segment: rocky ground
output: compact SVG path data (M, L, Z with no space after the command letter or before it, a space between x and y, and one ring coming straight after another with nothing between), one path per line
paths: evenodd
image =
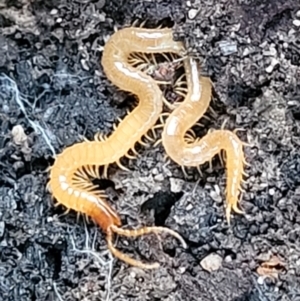
M300 300L300 221L299 208L300 186L299 124L300 116L300 6L293 0L245 1L234 0L188 1L173 0L154 1L1 0L0 5L0 277L0 293L3 301L86 300L156 300L251 301ZM123 162L132 172L125 172L112 165L109 171L110 179L115 184L113 205L119 213L126 228L148 225L164 225L179 232L190 246L185 251L174 239L164 236L149 235L138 239L119 238L117 247L129 255L147 262L159 261L163 267L150 272L131 267L111 257L108 252L103 234L97 226L81 217L77 220L75 211L65 214L65 208L55 206L46 186L49 174L46 169L54 163L53 155L85 137L90 138L97 132L110 133L117 118L126 115L128 95L120 91L106 79L100 61L102 49L108 37L117 29L146 18L150 24L161 24L174 27L174 38L183 40L189 52L201 60L203 74L211 77L215 87L215 103L217 115L210 119L209 128L220 128L225 120L227 129L243 128L238 134L241 139L250 143L245 149L248 176L241 201L245 215L232 215L231 226L226 223L224 212L225 169L218 159L214 160L212 170L207 163L201 167L202 177L193 169L188 170L188 179L176 164L164 161L164 149L160 146L140 149L138 160Z

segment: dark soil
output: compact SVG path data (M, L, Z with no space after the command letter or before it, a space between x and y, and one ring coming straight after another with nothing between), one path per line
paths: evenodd
M300 300L300 97L300 5L294 0L238 0L186 1L174 0L156 1L86 0L0 0L0 295L2 301L101 300L154 300L253 301ZM230 228L226 222L224 211L225 169L217 158L213 161L213 170L206 164L202 166L202 176L194 169L188 170L189 178L185 179L183 172L174 162L164 162L164 149L160 147L141 148L138 160L123 162L132 172L124 172L112 165L109 172L113 195L113 205L119 213L126 228L157 224L166 226L181 233L190 247L185 251L175 240L165 236L148 235L138 239L118 239L118 248L130 255L146 262L159 261L163 267L152 271L136 269L110 257L103 234L97 226L72 212L65 214L65 208L56 207L46 187L48 176L47 168L54 163L53 155L85 137L92 139L96 132L108 134L113 130L113 123L126 114L128 95L120 91L106 79L100 62L102 49L107 39L116 30L146 19L149 26L165 25L174 27L174 38L183 40L190 54L201 59L203 74L211 77L215 87L215 101L217 116L210 120L211 128L219 128L227 118L227 129L243 128L238 137L252 145L245 148L248 175L240 205L247 215L233 214ZM277 278L264 277L256 270L273 256L279 257L283 264L268 268ZM221 259L216 270L210 272L203 268L203 259L209 259L212 254Z

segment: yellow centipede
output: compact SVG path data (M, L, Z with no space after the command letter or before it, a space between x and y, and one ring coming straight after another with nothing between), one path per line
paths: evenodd
M147 227L137 230L125 230L121 228L121 221L117 213L106 202L106 194L102 191L97 191L97 187L91 182L90 178L100 178L99 169L102 165L106 168L110 163L117 163L121 168L120 159L134 149L135 144L154 126L162 111L163 95L156 82L151 77L135 68L128 63L128 58L131 52L154 53L171 52L181 56L185 51L182 43L173 41L172 29L149 29L128 27L113 34L105 45L102 57L102 65L107 78L119 88L137 96L139 103L135 109L123 119L113 133L108 137L103 138L100 134L95 134L95 141L85 141L66 148L62 153L57 156L54 164L50 169L50 179L47 186L57 201L68 208L92 217L107 235L106 237L109 249L118 258L130 264L144 268L157 268L159 264L144 264L129 257L117 250L112 243L113 233L134 237L152 232L166 232L178 238L185 247L185 241L175 232L165 227Z

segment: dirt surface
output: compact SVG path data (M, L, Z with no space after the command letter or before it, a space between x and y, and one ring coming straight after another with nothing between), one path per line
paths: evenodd
M300 104L300 8L295 0L245 1L234 0L188 1L149 1L1 0L0 5L0 262L0 295L2 301L101 300L156 300L251 301L300 300L300 217L299 212L300 182ZM241 204L247 215L232 215L231 226L227 225L224 213L226 179L223 165L216 157L211 170L208 164L201 166L202 176L194 169L188 170L188 179L174 162L164 162L164 149L160 146L140 149L140 155L136 161L122 161L132 172L124 172L113 165L109 171L109 177L115 184L115 196L112 203L121 216L125 228L131 228L143 225L164 225L181 233L189 245L187 250L182 249L177 241L166 236L149 235L138 239L118 239L118 248L130 255L146 262L159 261L162 266L158 270L146 271L131 267L111 257L108 252L103 234L97 226L81 217L77 220L75 211L65 214L65 208L56 207L46 187L48 176L47 168L54 163L53 155L86 137L91 139L97 131L109 134L113 129L113 123L126 114L128 95L120 91L107 80L100 63L101 53L106 40L114 31L130 25L136 20L148 20L149 26L173 26L175 39L183 39L189 52L201 60L203 74L211 77L215 87L216 116L209 121L212 128L220 128L225 120L227 129L243 128L238 137L252 145L245 148L248 175Z

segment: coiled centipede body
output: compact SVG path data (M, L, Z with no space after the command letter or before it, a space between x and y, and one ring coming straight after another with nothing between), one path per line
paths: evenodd
M100 178L99 167L108 165L116 162L121 168L120 159L128 154L129 150L134 150L134 145L154 126L162 111L163 96L156 82L149 76L130 65L127 61L129 54L133 52L152 53L172 52L181 55L185 52L182 43L173 41L172 29L149 29L128 27L118 31L112 35L106 44L102 56L102 65L107 78L119 88L137 96L139 103L137 107L123 119L113 133L108 137L103 138L100 134L95 134L95 141L83 141L67 148L56 157L54 164L50 169L50 179L47 186L59 204L90 216L106 233L106 238L109 250L118 258L130 264L144 268L157 268L159 263L145 264L131 258L120 252L113 246L112 239L114 233L126 236L134 237L153 232L167 232L180 240L182 244L186 246L180 235L170 229L162 227L147 227L137 230L125 230L121 228L121 219L105 200L106 196L103 191L99 191L95 185L91 182L90 178Z

